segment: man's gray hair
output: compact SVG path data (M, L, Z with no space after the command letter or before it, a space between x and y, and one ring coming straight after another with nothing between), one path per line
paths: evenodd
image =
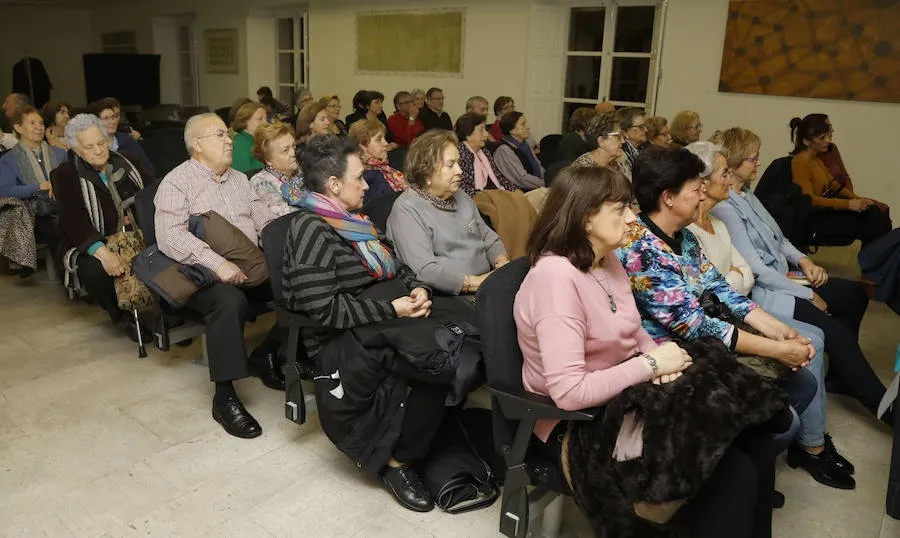
M65 128L64 133L66 139L70 147L74 148L78 147L77 136L78 134L86 131L92 127L98 128L103 136L107 136L105 130L98 117L93 114L81 113L70 119Z
M467 100L465 108L466 112L470 112L474 110L475 103L482 103L489 108L489 102L485 97L481 96L472 96Z
M189 118L185 124L184 133L184 142L189 155L193 155L192 144L192 139L198 136L195 134L196 124L206 119L215 118L220 119L216 113L210 112L195 115Z
M724 149L721 145L706 141L697 141L686 146L686 149L701 159L704 165L704 169L700 176L702 180L712 175L715 169L715 157L717 154L725 156Z

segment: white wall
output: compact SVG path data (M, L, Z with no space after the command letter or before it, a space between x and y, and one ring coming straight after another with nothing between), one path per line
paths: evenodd
M681 109L691 109L700 113L704 127L704 139L716 130L738 125L752 130L762 138L760 174L773 159L787 154L791 148L788 124L790 118L816 112L828 114L836 130L836 140L858 194L878 199L900 209L900 161L897 157L897 130L900 123L900 104L892 104L721 93L717 91L729 0L678 0L670 3L665 31L662 64L662 77L656 113L671 118Z
M343 104L342 117L352 112L352 96L360 89L378 90L386 95L385 111L389 116L393 111L392 97L396 91L417 88L442 87L445 95L445 109L453 120L464 112L465 102L472 95L483 95L492 103L498 95L510 95L519 103L524 101L529 12L529 2L512 0L470 1L451 4L441 4L441 8L465 7L466 14L463 75L442 77L409 75L389 76L364 75L355 73L355 16L358 11L416 9L422 9L422 3L398 3L343 5L313 4L310 8L310 88L316 97L328 94L339 94Z
M6 23L0 35L0 94L7 94L12 89L12 69L14 64L26 55L41 59L53 85L51 100L67 101L76 106L84 103L85 95L82 55L92 51L90 12L81 10L16 6L3 6L3 19Z
M153 22L153 52L160 55L160 102L167 104L181 103L181 82L180 59L178 47L178 25L175 17L154 17Z

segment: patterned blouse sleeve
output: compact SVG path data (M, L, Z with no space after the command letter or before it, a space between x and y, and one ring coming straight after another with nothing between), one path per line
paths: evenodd
M728 283L726 279L707 258L700 248L695 238L692 238L694 244L690 247L694 255L693 259L699 259L699 269L704 290L708 290L714 293L729 309L736 318L743 320L748 313L759 306L742 294L737 291ZM690 233L685 230L685 234Z
M278 216L282 216L291 212L291 208L286 202L280 191L274 184L261 174L257 174L251 180L252 187L261 201L264 202L271 212Z
M672 253L661 251L645 241L637 240L629 246L618 251L618 255L629 276L634 296L643 317L653 319L673 335L688 340L692 340L704 337L714 337L724 341L729 340L733 330L733 326L721 320L707 316L698 300L688 288L683 268Z

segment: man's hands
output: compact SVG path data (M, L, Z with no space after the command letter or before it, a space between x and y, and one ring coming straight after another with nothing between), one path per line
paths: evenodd
M216 277L222 282L238 286L242 285L248 278L233 262L225 261L215 272Z

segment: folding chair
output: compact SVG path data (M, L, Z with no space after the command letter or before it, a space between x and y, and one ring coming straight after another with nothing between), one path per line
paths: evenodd
M522 381L523 358L517 340L517 330L513 316L513 306L516 294L529 269L526 258L518 258L492 273L479 288L476 299L482 346L492 403L493 425L495 448L503 456L507 469L503 491L499 529L502 534L510 538L526 538L533 526L542 525L544 536L557 536L561 525L562 501L560 494L570 495L562 470L556 461L548 461L529 448L533 438L533 430L538 419L554 419L566 421L593 421L600 410L567 411L558 408L549 397L525 391Z

